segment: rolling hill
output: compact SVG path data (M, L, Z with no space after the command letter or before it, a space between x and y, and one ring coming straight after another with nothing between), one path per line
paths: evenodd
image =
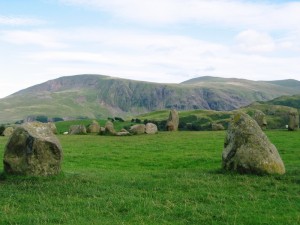
M202 77L189 80L179 84L165 84L137 81L122 79L100 75L76 75L74 76L67 76L45 82L20 91L0 100L0 123L13 122L18 120L22 120L31 116L42 115L51 118L71 119L76 118L106 118L109 116L119 116L126 117L152 111L174 108L178 110L188 110L203 109L223 111L232 110L249 104L255 101L265 101L273 99L280 96L287 95L300 94L300 86L294 86L294 82L282 81L267 82L261 81L254 81L239 79L231 79L211 77Z
M291 107L296 108L299 110L300 110L300 95L293 95L291 96L281 96L279 97L266 102L259 102L261 103L269 105L278 105Z

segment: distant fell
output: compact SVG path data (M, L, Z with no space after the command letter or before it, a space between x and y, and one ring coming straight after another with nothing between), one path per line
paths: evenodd
M180 84L170 84L156 83L123 79L101 75L94 75L87 74L83 75L66 76L44 82L20 91L0 100L0 123L22 120L29 118L34 118L35 115L42 115L51 118L60 118L65 120L76 118L105 118L112 116L130 117L139 114L158 110L175 109L182 111L187 110L203 109L225 111L236 109L256 101L267 101L283 95L289 95L300 94L300 89L291 86L281 85L285 82L282 81L278 84L270 82L254 81L239 79L232 79L213 77L202 77L189 80Z
M265 81L268 83L274 84L277 85L291 88L295 88L300 89L300 81L292 79L287 79L285 80L269 81Z
M274 88L273 92L282 91L284 87L286 92L292 92L296 90L294 89L299 89L300 91L300 81L289 79L285 80L267 81L256 81L244 79L236 78L224 78L209 76L205 76L201 77L195 78L182 82L181 84L187 85L204 86L208 87L229 88L238 88L247 89L258 90L262 91L265 90L271 93Z
M243 82L247 81L246 82L248 81L244 79L232 78L225 78L210 76L200 76L202 77L193 78L183 82L180 84L200 84L204 82L236 82L238 81Z
M210 76L203 76L201 77L193 78L183 82L180 84L195 84L203 82L220 82L228 80L227 78L223 78Z
M39 84L33 86L19 91L10 96L17 96L27 94L34 93L53 92L51 93L58 92L75 90L90 89L97 89L98 87L98 83L100 79L104 80L105 79L111 79L111 77L102 75L88 75L83 74L83 75L68 76L64 76L57 79L52 80Z

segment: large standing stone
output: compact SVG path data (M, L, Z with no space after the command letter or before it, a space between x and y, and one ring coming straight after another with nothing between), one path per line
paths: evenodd
M89 133L99 133L100 131L100 127L99 123L95 120L93 120L91 124L88 126L87 131Z
M131 126L131 127L129 131L130 133L135 134L144 134L145 132L145 128L146 128L145 124L138 124Z
M38 122L33 122L31 123L26 123L21 126L16 128L9 140L6 146L4 154L4 171L9 174L14 174L38 176L43 176L54 175L59 173L61 169L61 164L63 156L62 148L57 137L53 133L47 124L45 124Z
M259 110L255 110L253 117L253 118L263 130L264 129L267 127L267 122L265 114L261 111Z
M111 135L115 135L116 133L115 128L114 130L114 125L111 121L107 121L105 125L105 134Z
M289 119L288 130L293 131L297 130L299 127L299 115L297 110L296 109L289 112Z
M157 125L153 123L147 123L145 127L145 133L148 134L156 134L158 131Z
M173 109L170 112L166 127L168 131L176 131L178 130L179 120L179 116L177 111Z
M68 134L75 135L83 134L87 134L86 127L83 125L71 125L69 129Z
M285 169L284 165L276 148L268 139L259 126L249 115L239 112L238 112L232 118L226 135L222 157L222 165L224 169L237 171L241 173L270 174L285 174Z

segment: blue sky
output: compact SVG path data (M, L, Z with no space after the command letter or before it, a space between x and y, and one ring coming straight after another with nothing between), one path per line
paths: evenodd
M176 83L199 76L235 77L256 80L300 79L300 1L263 0L259 1L239 0L83 0L0 0L0 71L1 75L0 90L0 98L27 87L58 77L79 74L101 74L130 79L157 82Z

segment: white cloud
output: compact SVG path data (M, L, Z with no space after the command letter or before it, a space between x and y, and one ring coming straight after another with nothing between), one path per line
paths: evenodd
M256 28L268 30L280 30L300 28L300 2L290 2L278 4L264 1L263 2L255 1L255 2L235 0L153 0L149 1L131 0L59 0L65 3L88 7L108 12L116 18L126 19L138 23L162 24L179 23L193 22L205 24L209 23L215 26L230 27L241 27L245 29L250 28L254 29Z
M270 1L203 0L66 0L55 0L81 7L85 6L95 11L80 10L80 16L90 13L87 19L80 20L81 27L77 26L78 20L68 13L67 17L58 14L58 19L51 22L52 29L40 29L12 27L0 30L0 72L5 75L5 79L15 79L20 84L28 86L61 76L85 73L103 74L131 79L159 82L180 82L193 77L207 75L225 77L240 77L257 80L272 80L290 78L299 78L300 24L300 2L275 4ZM0 24L11 24L18 25L38 24L38 21L23 20L19 21L0 16ZM99 28L97 20L98 13L103 25L106 21L112 28ZM66 23L59 24L59 28L54 28L63 18ZM206 40L200 37L208 27L208 33L204 35ZM186 28L176 27L177 24L186 24ZM105 11L105 17L97 11ZM160 26L166 26L168 34ZM215 37L210 38L212 33Z
M237 44L238 42L238 47L243 51L252 53L269 52L275 50L275 43L272 37L266 33L253 30L245 30L237 35L236 38Z
M59 41L57 36L59 35L58 33L54 31L44 30L35 30L31 31L25 30L7 30L5 31L0 31L0 40L10 43L20 45L31 45L40 46L46 48L62 48L67 46L67 44L65 44Z
M293 30L284 36L278 39L278 45L280 48L280 49L288 51L292 53L299 52L300 52L300 30Z
M277 79L284 79L286 75L295 75L299 69L297 61L299 57L289 58L262 56L257 55L240 54L233 51L230 47L189 37L177 35L149 34L143 34L131 31L106 29L71 29L58 32L61 36L57 37L59 42L68 42L69 48L61 50L39 50L35 52L24 54L24 61L34 63L43 69L43 73L48 74L60 74L64 75L68 74L91 73L103 74L125 78L158 82L179 82L195 76L209 75L225 77L242 77L250 79L264 80ZM246 44L246 50L258 53L272 49L268 44L270 40L267 34L249 30L241 33L239 36L241 41ZM82 51L80 48L80 44L86 46ZM85 44L91 45L88 48ZM79 35L72 36L75 33ZM272 77L268 77L271 73Z
M121 68L119 74L123 73L124 69L132 71L139 71L140 74L144 70L148 71L154 69L156 73L160 70L174 73L177 71L183 74L188 74L187 70L196 68L197 72L201 68L205 70L212 65L202 65L203 59L207 59L212 58L216 55L224 55L228 52L228 48L222 45L196 39L189 37L178 35L148 34L141 34L137 32L121 30L99 29L80 29L78 30L71 30L59 32L62 39L70 45L68 49L61 51L39 51L35 53L30 53L28 59L35 61L46 61L65 63L97 63L103 65L110 65L114 68ZM78 43L91 46L81 50ZM72 37L73 33L79 34Z
M12 16L6 16L0 15L0 25L21 26L20 25L24 26L25 25L40 25L45 23L45 22L39 19L33 18L24 17Z
M181 74L183 80L185 76L209 74L218 75L237 75L246 73L241 68L249 68L247 73L254 74L260 70L255 67L267 68L266 65L270 67L270 72L265 74L271 74L271 71L277 72L271 68L282 66L282 68L289 66L295 68L289 64L281 65L282 60L278 61L276 66L271 64L277 60L273 58L234 53L229 46L223 45L197 39L181 35L174 35L147 33L141 33L133 31L108 29L92 29L83 28L79 29L70 29L51 31L47 30L29 31L26 32L14 30L6 33L6 39L17 44L35 44L43 47L43 49L35 49L29 52L19 49L19 57L23 57L23 61L34 63L38 65L45 65L49 64L51 68L63 68L66 73L68 66L71 72L78 73L80 72L87 73L90 71L98 73L102 73L121 76L132 74L140 74L141 80L144 74L177 74ZM250 30L246 30L238 35L237 39L244 52L259 53L273 50L276 51L273 40L268 34ZM57 74L62 72L58 69ZM77 72L73 69L78 68ZM52 73L56 72L52 69Z
M31 31L15 30L2 32L1 39L13 44L26 46L37 45L45 49L35 49L35 52L31 51L29 59L34 60L70 62L83 62L115 64L125 65L138 64L157 64L178 67L177 65L184 65L188 66L192 63L197 62L202 58L208 58L217 55L225 54L228 50L226 46L181 35L172 35L148 33L143 34L135 31L106 29L85 29L75 29L51 31L47 30L35 30ZM59 50L63 48L63 51Z

